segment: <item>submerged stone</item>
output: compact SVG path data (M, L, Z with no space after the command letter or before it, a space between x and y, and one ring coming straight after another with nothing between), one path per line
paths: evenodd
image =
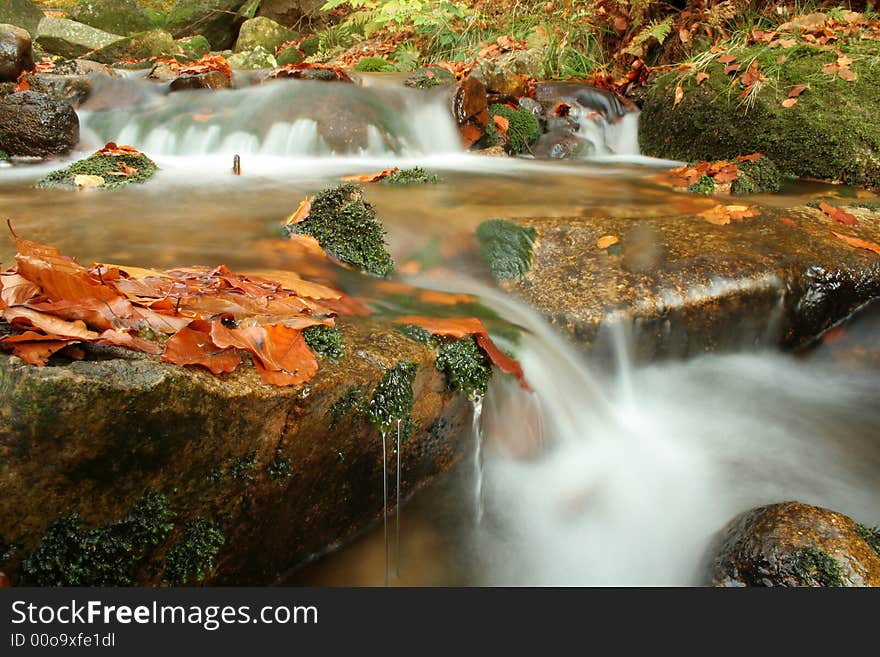
M412 432L401 455L403 496L458 461L463 453L470 406L463 396L449 391L435 364L434 350L406 339L389 324L368 318L338 322L349 348L337 362L326 358L310 383L288 388L263 385L255 368L244 366L220 378L202 370L165 364L152 357L112 347L88 348L86 361L72 362L55 357L46 368L32 367L11 356L0 354L0 437L5 454L0 464L0 542L18 547L1 555L0 568L17 583L123 584L156 585L162 583L264 585L316 554L351 539L382 515L382 438L361 411L342 410L339 400L355 389L353 408L373 398L377 426L395 427L400 417ZM144 494L161 495L164 504L143 506Z
M712 565L712 580L715 586L746 586L873 587L880 586L880 558L862 536L856 522L843 514L798 502L787 502L758 508L743 514L731 522L723 532L722 543Z

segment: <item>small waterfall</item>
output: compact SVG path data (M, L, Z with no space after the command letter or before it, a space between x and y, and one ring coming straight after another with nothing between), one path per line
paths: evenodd
M479 395L472 400L473 405L472 424L472 433L474 440L474 503L475 521L477 525L481 524L484 512L483 497L483 435L481 422L483 405L483 396Z
M401 486L401 426L402 420L397 419L396 462L396 516L395 523L396 537L395 560L395 569L396 577L400 579L401 549L401 535L400 520L401 498L400 492Z
M387 85L363 87L352 84L291 80L278 80L242 89L164 93L161 86L137 80L113 80L97 83L93 96L79 111L84 133L96 142L114 141L131 145L154 156L252 155L312 157L342 155L372 157L394 156L406 157L458 153L462 148L446 95ZM108 96L130 99L128 104L107 102Z
M383 430L381 434L382 440L383 480L383 521L384 543L384 553L385 557L384 562L384 583L387 588L389 582L389 569L390 565L389 554L388 525L388 515L387 462L387 432Z

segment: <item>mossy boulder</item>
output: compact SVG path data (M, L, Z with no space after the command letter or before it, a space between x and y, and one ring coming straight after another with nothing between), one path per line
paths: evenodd
M37 187L45 188L77 189L77 176L95 176L104 181L98 185L99 188L112 189L134 184L142 184L151 178L157 170L156 164L144 154L118 155L108 155L96 154L78 161L63 169L54 171L38 182Z
M842 51L854 60L850 68L858 77L851 81L822 71L825 65L835 63L838 56L834 49L823 50L801 45L787 51L754 47L732 50L739 62L759 61L759 70L768 71L768 79L757 92L740 99L740 89L724 71L724 66L715 60L704 70L710 77L697 85L695 73L672 72L658 78L647 96L640 120L640 143L643 154L687 161L728 159L744 153L760 152L770 158L785 175L834 181L875 187L880 185L880 123L875 119L880 113L880 68L875 65L880 53L876 42L866 41L859 47L841 45ZM781 104L796 85L809 85L791 108ZM685 92L679 104L674 103L675 90L679 85ZM776 63L780 55L787 57L781 64Z
M711 576L715 586L746 586L873 587L880 586L880 558L860 533L859 526L853 519L834 511L796 502L787 502L758 508L743 514L731 522L723 532L722 544L713 562Z
M515 154L522 154L528 152L531 145L535 143L541 133L540 125L532 112L525 108L515 109L506 105L494 104L489 107L489 120L486 127L486 146L498 145L503 140L508 146L510 151ZM504 137L500 136L494 118L496 116L502 117L507 121L508 127Z
M248 70L269 69L277 67L277 61L271 52L260 46L252 50L241 52L237 52L227 58L229 64L233 69Z
M36 36L39 23L45 17L43 13L32 0L0 0L0 23L11 24L27 30L32 37Z
M201 35L193 35L195 36L181 38L176 40L176 43L186 60L196 60L210 53L211 47L207 39Z
M235 44L235 52L251 51L260 46L273 55L279 46L298 37L297 33L280 25L271 19L263 17L258 17L245 21L241 27L238 38Z
M440 86L445 86L452 85L455 81L455 77L452 72L445 68L437 66L419 68L408 76L404 82L404 86L421 89L431 89Z
M224 50L232 47L239 27L245 19L240 12L250 0L178 0L167 14L164 27L177 38L199 34L207 38L211 45L212 50Z
M386 247L384 226L376 219L374 206L364 200L362 188L351 184L344 184L334 188L322 191L312 201L309 215L306 219L297 223L287 224L288 233L308 235L316 239L327 253L342 262L352 266L361 271L382 278L389 276L393 271L394 263Z
M396 70L395 65L381 57L372 56L361 58L355 66L355 70L361 72L392 72Z
M381 184L402 186L413 185L438 184L442 180L435 174L433 174L421 167L414 167L412 168L399 170L392 173L381 180Z
M284 66L290 64L300 63L305 60L301 51L295 46L290 46L283 49L276 54L276 62L278 66Z
M34 43L48 53L56 55L69 59L74 59L108 46L121 39L120 36L67 19L45 17L40 21Z
M158 362L155 358L108 347L90 350L85 361L71 363L56 357L43 369L27 365L16 358L0 353L0 443L5 448L0 471L0 568L18 584L173 584L268 585L289 569L352 538L382 516L382 443L378 427L388 431L405 421L401 466L401 493L404 498L429 479L458 462L464 452L471 407L463 395L451 391L435 364L435 350L406 338L387 322L364 318L337 322L347 347L340 359L322 358L319 373L306 385L283 388L263 385L255 368L242 366L226 377Z
M756 215L719 226L714 210L718 201L689 197L688 202L707 209L708 214L671 213L665 208L620 208L612 215L605 209L584 212L583 216L496 220L483 223L477 231L489 272L503 289L533 307L583 349L594 349L600 342L602 328L617 323L633 331L635 355L639 360L697 355L705 352L740 349L758 344L791 348L804 345L875 297L880 296L880 258L870 250L855 248L836 236L835 232L880 244L880 212L852 206L844 208L858 220L858 226L842 226L816 208L755 206Z
M32 70L34 66L31 37L25 29L9 24L0 23L0 82L16 81L23 71Z
M182 54L181 50L170 33L159 29L153 29L126 37L85 55L86 59L106 64L128 61L150 60L160 57L168 57Z
M487 58L479 61L471 72L471 76L476 78L483 82L489 91L504 95L516 97L524 95L526 91L526 81L530 78L544 78L544 53L539 49L532 49L509 52L495 58Z
M110 33L125 36L149 30L154 27L153 21L149 18L137 0L79 0L69 16L74 20Z

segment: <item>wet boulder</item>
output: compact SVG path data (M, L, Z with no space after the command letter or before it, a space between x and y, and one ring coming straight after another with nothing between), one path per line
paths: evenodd
M233 46L238 29L245 18L239 13L249 0L178 0L167 14L165 27L177 38L199 34L205 37L211 45L212 50L224 50Z
M453 115L459 128L464 145L469 148L482 138L489 120L489 112L486 85L475 77L469 76L456 88L452 97L453 107Z
M191 60L196 60L210 53L211 47L206 38L201 35L181 38L176 40L176 44L186 59Z
M594 149L592 144L579 138L570 130L557 128L540 136L530 150L535 157L541 159L564 159L585 157L591 155Z
M31 39L30 35L25 29L9 24L0 23L0 82L17 80L22 71L32 70L34 66Z
M471 408L464 395L450 391L437 366L434 350L407 338L387 323L370 319L339 321L346 349L340 358L321 357L320 371L308 384L292 387L264 386L254 368L243 366L223 377L113 348L88 354L83 362L56 361L41 369L0 354L0 445L0 541L5 547L0 567L16 584L123 585L193 584L267 585L287 570L328 549L348 541L382 516L382 436L378 427L396 426L396 412L409 405L400 455L402 498L457 462L462 456ZM97 553L84 551L82 545L99 541L103 548ZM388 450L390 471L396 471L393 450Z
M0 97L0 149L12 156L42 157L67 153L79 142L79 122L76 113L68 102L55 100L31 90Z
M169 57L183 54L181 50L170 33L159 29L153 29L116 40L108 45L85 55L86 59L106 64L112 64L117 62L153 59L159 57Z
M235 52L251 51L260 46L270 53L274 53L279 46L298 37L297 33L283 26L268 18L259 16L245 21L241 28L234 48Z
M102 78L116 78L121 77L115 70L103 64L87 60L80 59L64 61L57 63L52 73L31 73L25 78L31 90L42 94L50 98L80 104L86 101L91 94L95 80Z
M210 89L217 90L215 89L231 88L231 80L225 75L218 71L207 71L209 72L187 75L182 75L174 79L169 86L169 90L173 92L189 90Z
M44 17L43 13L32 0L0 0L0 23L11 24L24 29L34 38L37 33L37 28L40 22Z
M511 51L498 57L480 60L471 72L471 76L481 81L489 91L503 95L518 97L526 94L527 79L543 77L543 53L537 49Z
M46 52L73 60L88 53L105 47L119 40L120 36L67 19L45 17L40 22L34 42Z
M648 155L686 161L708 161L726 159L745 153L760 152L770 158L785 175L834 181L855 185L880 186L880 124L875 120L880 112L880 70L871 64L876 60L876 46L865 45L849 52L853 79L845 80L825 67L835 67L838 56L834 49L821 50L804 45L787 52L758 46L731 53L741 61L758 61L761 70L778 70L771 81L749 95L749 102L740 101L737 93L730 93L731 79L722 64L714 61L704 70L710 76L698 85L695 75L679 79L675 72L659 76L644 102L639 135L642 152ZM797 85L808 85L791 107L782 104ZM676 88L683 91L682 101L675 102ZM778 64L775 60L783 55L788 58Z
M714 585L727 587L746 586L873 587L880 586L880 556L867 540L874 531L844 515L830 510L796 502L787 502L758 508L740 515L724 529L720 547L712 565L711 579Z
M857 225L842 225L819 209L807 206L784 209L754 205L738 220L719 213L726 207L711 199L689 197L674 200L680 211L671 213L664 206L584 210L582 217L493 220L480 226L476 234L489 270L502 288L531 305L579 345L588 349L595 347L604 331L618 325L632 331L638 359L691 356L710 351L750 348L756 343L791 348L806 344L866 302L880 295L880 258L870 250L847 243L844 238L856 238L880 244L880 213L864 207L844 207ZM747 206L730 206L745 211Z
M114 34L125 36L149 30L155 26L136 0L80 0L69 15L72 19L80 23Z

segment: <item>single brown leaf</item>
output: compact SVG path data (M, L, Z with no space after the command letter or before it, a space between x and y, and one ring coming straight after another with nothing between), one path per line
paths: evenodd
M360 174L342 177L341 180L344 181L362 183L367 183L376 182L385 178L394 173L400 170L396 167L384 170L379 172ZM298 221L288 221L288 223L298 223Z
M597 248L602 249L606 249L615 244L619 243L620 239L618 236L612 235L606 235L599 238L596 243Z
M507 133L509 129L509 120L505 117L498 115L493 115L492 119L499 133L503 134L502 135Z
M880 255L880 245L860 238L837 233L833 231L832 232L835 236L853 247L863 249L869 250L879 255Z
M677 106L684 98L684 91L681 85L676 86L674 94L674 101L673 106Z
M788 98L795 98L799 96L806 90L809 88L808 85L794 85L788 94Z
M54 335L69 339L92 340L98 338L99 334L88 329L84 322L78 320L70 322L51 315L23 307L5 308L2 315L7 322L16 326L35 327L48 334Z
M313 197L309 197L301 202L296 211L291 215L290 215L286 221L287 225L297 224L307 219L310 214Z
M831 205L825 202L820 202L818 206L821 211L827 216L835 221L844 225L858 225L858 221L855 216L837 207Z
M703 82L711 77L709 73L704 72L700 72L696 74L696 85L698 86Z
M241 352L236 349L228 348L221 349L215 346L212 341L209 333L185 327L172 336L166 343L162 361L179 365L197 365L207 369L216 375L234 371L241 361Z
M799 99L795 97L793 98L787 98L781 102L782 106L786 108L790 108L797 104Z
M788 217L783 216L779 218L779 221L785 225L790 227L794 227L797 225L796 224L792 219Z

